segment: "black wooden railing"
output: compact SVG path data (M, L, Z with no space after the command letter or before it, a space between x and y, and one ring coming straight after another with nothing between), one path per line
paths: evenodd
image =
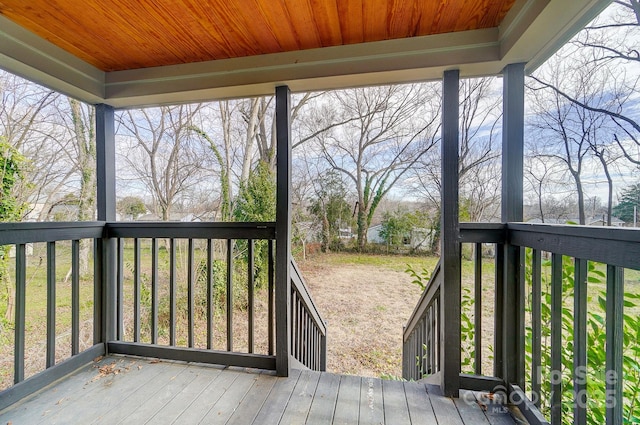
M273 316L274 267L273 246L276 226L272 223L107 223L108 236L117 239L117 340L109 343L109 352L189 360L271 369L275 369ZM260 268L264 292L262 323L257 323L256 312L257 273ZM246 265L245 272L236 276L239 256ZM256 350L256 332L262 330L261 350ZM261 244L261 264L256 264L256 244ZM159 306L164 306L165 320L159 320ZM245 311L244 317L238 317L237 304ZM224 336L222 343L217 336ZM224 325L217 326L216 320Z
M425 376L439 372L440 356L440 288L442 281L442 276L440 272L440 262L438 262L420 299L408 321L403 334L403 379L417 380Z
M325 371L327 350L326 335L326 325L313 301L306 284L295 261L292 258L291 265L291 328L290 333L291 355L305 366L313 370Z
M521 223L497 224L462 223L460 227L460 241L473 247L465 255L470 256L474 263L472 279L463 279L463 286L472 296L472 305L467 305L462 312L473 325L473 334L463 333L462 348L463 363L471 365L471 375L461 374L460 386L469 389L504 390L532 424L549 423L560 425L566 419L573 423L587 423L588 409L604 409L607 424L622 424L623 402L623 350L624 269L640 270L640 230L599 227L525 224ZM442 284L435 273L405 329L404 372L406 378L416 379L438 371L426 362L438 349L424 324L430 320L428 311L438 300L438 287ZM606 373L606 400L597 400L602 394L590 394L584 370L595 367L587 362L587 344L602 344L607 357L603 363L595 366ZM590 291L604 291L606 317L603 324L604 342L587 341L589 298L597 299L599 294ZM515 250L515 262L508 267L505 246ZM495 293L494 299L483 299L482 294L486 288ZM487 278L486 267L496 268L492 279ZM573 389L572 394L562 390L567 381ZM490 344L492 360L483 358L483 352L487 353ZM486 334L494 336L489 343L481 337ZM447 318L446 313L441 313L439 327ZM561 379L568 363L570 375ZM482 365L488 361L493 364L492 371ZM515 270L512 276L505 275L505 270ZM511 373L505 382L504 373Z
M0 389L0 410L68 374L99 356L111 353L240 366L275 370L275 223L162 223L76 222L72 223L0 223L0 247L5 258L15 251L15 268L8 271L13 282L14 320L0 323L3 339L8 328L14 327L13 348L0 351L0 371L3 385ZM326 370L326 327L309 293L296 264L291 260L291 310L287 312L292 331L290 335L291 356L308 368ZM31 320L46 329L44 354L27 352L30 343L27 310L30 306L35 269L41 270L43 264L45 271L43 291L46 297L46 315ZM65 309L60 304L60 293L67 290L60 276L70 269L70 328L67 349L65 337L61 339L56 316ZM89 251L93 264L90 275L80 273L81 246ZM92 333L86 342L85 322L92 322ZM42 366L24 365L35 357L40 358ZM28 252L33 243L38 244L38 256ZM81 312L87 317L87 308L92 308L90 320L81 320ZM70 263L61 264L61 253Z
M13 391L0 392L0 410L40 387L73 371L77 365L90 360L104 353L104 348L101 343L102 291L93 288L101 288L100 259L94 257L94 270L82 278L91 280L93 312L93 337L81 344L81 329L85 324L81 322L80 281L80 243L91 244L93 252L100 252L100 238L102 238L104 225L100 223L1 223L0 228L0 244L3 248L3 262L15 253L15 263L14 276L8 276L10 268L3 270L3 279L14 282L13 323L8 320L2 330L3 334L13 328ZM56 332L59 296L56 274L64 267L68 269L69 265L57 263L59 249L62 245L70 254L70 281L71 303L70 338L60 338L60 332ZM36 317L28 324L26 319L27 309L35 302L32 297L40 282L33 282L36 276L34 272L27 273L27 264L29 256L38 269L45 268L46 312L43 317ZM46 328L44 355L37 350L27 354L27 327L39 328L43 322ZM27 254L38 243L46 243L46 248L36 256ZM7 379L2 386L6 388L11 379L10 374L5 368L3 375ZM46 375L40 373L43 369L51 372ZM27 360L30 366L28 371L26 365ZM6 364L3 358L3 369Z

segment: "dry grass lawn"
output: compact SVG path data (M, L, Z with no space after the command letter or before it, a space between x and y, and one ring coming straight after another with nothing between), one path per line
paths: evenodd
M420 288L411 282L412 278L404 271L408 263L418 269L424 267L431 270L437 259L433 258L393 256L368 256L342 253L338 254L318 254L299 263L313 297L328 325L328 354L327 369L332 372L372 377L379 377L383 375L401 376L402 331L421 294Z

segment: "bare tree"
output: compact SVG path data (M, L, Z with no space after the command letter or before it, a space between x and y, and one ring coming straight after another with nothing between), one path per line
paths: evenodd
M342 173L354 184L357 196L357 230L358 248L363 249L366 243L366 233L379 203L385 196L417 161L436 145L439 108L431 102L439 98L433 85L405 85L346 90L332 93L327 100L340 117L348 118L348 122L330 131L323 132L315 138L320 153L333 169Z
M461 201L465 201L465 220L474 221L490 220L495 217L499 204L500 194L499 190L500 186L499 166L496 162L500 157L499 144L496 140L501 117L501 98L496 94L495 78L461 79L460 86L460 122L459 175ZM430 204L439 208L441 183L440 153L437 148L422 157L413 171L412 185Z
M549 79L539 76L533 78L538 84L556 92L557 95L580 108L607 117L613 124L615 129L612 137L627 159L636 166L640 166L640 122L635 111L637 104L636 94L640 86L640 78L636 70L640 62L640 53L637 42L640 32L640 2L636 0L613 1L607 13L597 19L578 34L571 43L581 51L585 58L581 64L583 72L598 76L604 83L600 89L607 95L605 99L597 99L597 104L575 91L567 90L565 86ZM571 83L572 74L565 75Z
M63 96L11 74L0 71L0 135L4 136L10 145L19 151L27 160L24 171L24 179L11 190L20 202L29 204L26 215L32 214L39 220L45 219L50 207L65 189L65 186L77 170L69 162L69 158L61 153L71 142L64 118L68 113L67 102Z
M162 220L169 220L172 208L180 195L203 180L203 170L210 151L202 149L202 143L194 141L193 132L189 130L194 116L201 108L200 104L192 105L166 106L136 111L129 110L118 116L118 121L123 131L119 131L119 138L125 145L124 161L133 173L152 195L154 205Z
M536 142L542 148L537 155L561 161L574 182L578 201L578 219L580 224L585 224L585 192L583 176L589 157L603 145L600 140L609 136L604 115L581 107L573 102L569 102L556 90L549 89L549 85L536 83L541 80L552 81L555 87L561 87L563 91L571 92L572 96L584 103L600 104L606 98L602 88L602 79L582 66L584 62L581 51L570 50L570 59L563 55L557 55L549 61L546 69L539 71L540 77L533 77L529 86L534 114L530 122ZM568 74L572 78L565 78Z
M549 188L556 188L562 185L562 180L558 177L562 172L561 168L557 162L535 154L529 154L525 159L525 168L524 179L528 185L528 189L534 193L537 212L534 217L537 215L544 224L547 217L547 207L549 204L548 192L554 190ZM535 145L530 148L529 152L537 152Z

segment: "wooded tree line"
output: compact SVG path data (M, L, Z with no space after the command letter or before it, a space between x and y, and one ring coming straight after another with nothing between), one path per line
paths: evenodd
M339 228L353 227L359 249L365 248L367 229L380 218L385 199L399 200L405 198L421 203L437 228L440 194L440 130L441 88L438 82L294 94L292 112L293 131L295 232L302 240L317 232L326 247L339 241ZM615 182L622 175L631 185L640 165L639 82L637 42L640 38L640 7L637 0L614 1L610 7L527 80L526 178L529 203L535 207L532 215L544 220L576 217L581 224L596 210L592 193L594 176L606 183L608 196L601 202L609 224L622 187ZM123 218L137 218L147 211L164 221L187 215L204 220L273 220L274 210L268 207L273 200L275 156L274 98L258 98L120 111L116 114L119 209ZM0 73L0 133L10 146L25 157L20 177L9 189L18 204L24 206L22 217L39 220L54 219L60 206L67 207L64 219L91 220L95 215L95 133L93 108L6 73ZM496 78L461 80L460 161L461 220L490 221L499 219L501 91Z

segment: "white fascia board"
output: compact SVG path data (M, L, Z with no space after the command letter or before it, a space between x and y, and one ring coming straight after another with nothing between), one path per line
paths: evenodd
M518 0L501 25L500 30L501 57L505 64L521 62L527 62L526 72L531 73L541 65L570 39L609 5L612 0Z
M75 98L91 103L99 103L104 100L104 89L105 73L65 51L46 40L25 29L4 17L0 15L0 68L17 75Z
M171 66L112 72L106 75L106 102L117 107L139 106L143 104L154 104L265 95L273 94L275 86L286 84L295 91L334 89L347 87L427 80L441 78L443 68L464 68L469 75L484 72L494 74L500 72L498 29L489 29L333 47ZM487 62L495 64L485 71Z

